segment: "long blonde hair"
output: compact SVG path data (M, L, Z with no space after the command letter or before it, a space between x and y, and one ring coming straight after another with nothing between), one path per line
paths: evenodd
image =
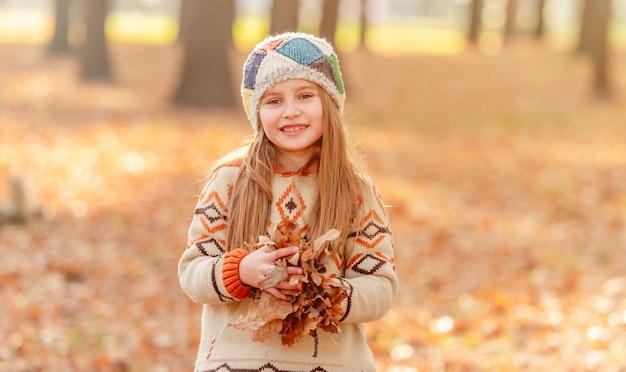
M339 229L341 236L334 243L334 247L342 256L347 237L351 232L351 226L363 197L369 190L362 175L363 171L360 160L352 144L348 139L348 134L341 114L331 98L325 90L318 86L324 114L323 132L318 153L305 167L319 159L317 203L313 207L315 219L311 225L312 230L307 238L312 242L331 228ZM227 246L231 249L244 247L244 243L255 243L259 235L267 234L268 222L272 200L272 182L274 165L277 161L277 147L266 137L260 124L256 135L248 145L238 176L233 186L229 210L229 223L227 241Z

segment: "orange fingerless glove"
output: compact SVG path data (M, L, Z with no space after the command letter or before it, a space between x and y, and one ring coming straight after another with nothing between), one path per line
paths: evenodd
M225 253L222 271L222 275L225 287L230 294L237 299L243 299L248 297L251 291L251 287L244 284L241 280L239 274L239 266L241 259L249 253L247 250L239 248Z

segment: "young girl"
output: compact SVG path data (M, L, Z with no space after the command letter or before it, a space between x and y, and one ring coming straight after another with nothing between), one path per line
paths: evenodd
M366 343L363 324L381 318L390 308L398 290L398 281L395 273L392 237L384 205L372 181L362 173L350 148L343 119L344 87L335 52L325 40L301 33L286 33L268 38L256 46L245 63L241 88L244 108L256 134L249 144L220 160L212 170L198 201L189 231L188 245L179 262L179 275L181 286L191 299L203 305L201 342L195 365L196 371L375 371L374 359ZM250 304L263 290L281 301L293 301L303 284L286 280L272 287L261 290L260 284L277 260L297 253L299 247L286 247L273 250L265 245L250 252L245 248L258 242L260 235L270 236L282 220L291 220L301 227L300 235L312 243L330 229L337 229L341 235L332 243L332 258L325 265L325 275L345 292L341 306L342 314L337 333L318 330L315 337L309 335L292 345L283 345L278 334L262 342L252 341L249 331L234 328L230 325L247 313ZM289 265L286 272L290 276L302 274L303 268Z

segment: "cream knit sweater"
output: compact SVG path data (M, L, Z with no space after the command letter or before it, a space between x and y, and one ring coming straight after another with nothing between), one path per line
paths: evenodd
M347 298L344 302L345 314L341 321L339 333L329 333L319 330L317 339L308 336L291 347L282 345L280 335L262 343L251 341L249 332L231 327L229 323L246 314L250 299L240 299L225 282L224 262L230 251L225 245L230 193L241 162L235 161L221 167L213 173L199 198L189 232L188 245L179 262L179 277L182 288L193 301L203 304L201 339L195 367L195 371L269 371L329 372L334 371L375 371L375 364L363 333L363 323L379 319L389 310L398 290L398 280L395 272L392 237L385 208L375 187L370 181L373 198L370 203L366 202L354 224L346 249L344 259L331 260L327 266L327 275L336 274L346 291ZM284 218L295 220L300 226L306 226L306 221L310 221L317 182L317 172L299 175L286 171L276 170L273 181L273 200L268 234Z

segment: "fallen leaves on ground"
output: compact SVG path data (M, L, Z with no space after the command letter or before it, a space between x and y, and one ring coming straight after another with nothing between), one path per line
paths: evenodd
M498 56L483 56L470 52L457 56L378 57L359 51L341 57L347 86L346 115L388 208L394 236L396 265L402 288L394 307L385 317L366 326L366 333L380 371L615 371L626 368L626 180L625 69L615 67L615 103L595 104L589 101L586 62L533 43L527 45L513 44ZM112 44L112 54L117 80L114 84L81 83L76 76L77 64L70 59L47 58L39 46L0 45L0 208L11 201L10 179L22 179L29 208L29 224L0 226L0 371L72 371L191 370L199 342L201 307L182 294L177 277L177 262L185 248L186 234L203 178L214 160L241 143L251 130L243 112L206 111L164 106L175 79L177 50ZM616 66L625 66L622 52L615 54Z

